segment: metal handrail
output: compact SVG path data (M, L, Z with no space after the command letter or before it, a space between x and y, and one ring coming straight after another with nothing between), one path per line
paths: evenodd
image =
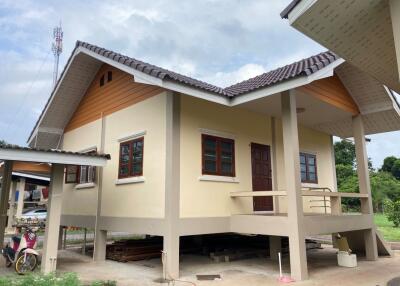
M311 205L310 208L318 208L323 207L324 209L324 213L327 214L327 209L328 207L331 208L331 205L327 206L327 201L325 196L324 195L322 200L309 200L310 204L311 202L322 201L323 201L323 205L322 206L318 205L315 206ZM334 192L328 187L302 187L302 191L304 189L310 190L308 191L317 190L322 190L323 192L327 191L330 192Z

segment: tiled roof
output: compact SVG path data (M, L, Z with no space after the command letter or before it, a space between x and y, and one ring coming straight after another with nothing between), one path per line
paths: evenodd
M77 41L76 46L79 47L83 47L96 53L123 64L130 67L134 69L163 80L170 80L197 88L207 91L222 95L226 95L224 89L208 83L198 80L192 78L169 70L143 62L139 60L105 49L85 42Z
M328 65L338 59L338 56L332 52L328 51L319 54L299 61L271 71L260 75L255 77L233 85L229 87L225 88L225 91L236 96L239 95L256 90L257 89L269 86L285 80L291 79L300 76L307 76L312 74L320 70Z
M197 80L187 76L150 64L141 61L85 42L77 41L76 46L85 48L100 55L118 62L154 77L164 80L168 80L187 85L224 96L231 97L249 92L259 88L266 87L285 80L304 75L309 75L321 69L339 58L333 53L328 51L274 70L263 74L251 79L238 83L226 88L222 88L202 81Z
M38 152L57 153L59 154L74 155L92 157L104 158L109 160L112 157L108 154L106 154L92 153L93 152L88 153L74 152L55 149L46 149L36 148L24 147L16 145L6 144L0 144L0 149L17 150L27 151Z

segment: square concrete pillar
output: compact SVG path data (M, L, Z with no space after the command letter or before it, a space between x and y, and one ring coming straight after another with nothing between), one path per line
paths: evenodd
M269 253L271 260L276 261L278 260L278 253L281 252L282 252L281 237L279 236L269 236L269 243L270 253Z
M93 260L96 261L104 261L106 258L106 254L107 236L107 232L108 231L99 229L95 231L94 243L94 247Z
M361 199L361 212L369 216L369 220L371 225L371 229L366 230L364 234L364 240L365 244L366 256L368 260L377 260L378 256L375 228L373 217L372 197L371 190L369 173L368 164L368 158L366 148L364 127L362 118L361 114L353 117L353 133L356 151L357 171L359 184L359 188L360 192L368 195L368 199Z
M23 212L24 204L24 198L26 181L25 178L20 178L17 188L18 188L18 197L16 213L16 218L19 219L21 218Z
M170 92L167 94L166 115L166 154L165 177L165 221L164 244L164 278L169 279L175 279L179 278L179 237L180 201L180 98L179 94Z
M13 161L6 160L4 164L1 188L0 197L0 246L2 247L4 243L5 227L6 229L7 219L8 203L11 184L12 177Z
M54 272L56 269L58 248L60 227L62 200L63 183L64 175L64 166L60 164L53 164L52 166L51 177L47 210L47 216L44 241L42 254L41 269L42 273L47 273Z
M289 242L291 276L296 280L303 280L308 278L305 238L303 222L304 218L303 209L303 204L301 192L301 187L299 149L298 128L297 120L296 99L294 90L281 92L282 121L283 133L284 163L285 167L285 177L287 196L288 220L290 225Z
M12 181L11 187L10 204L9 202L8 220L7 227L10 232L13 228L14 223L15 225L15 199L17 186L17 182L16 181Z

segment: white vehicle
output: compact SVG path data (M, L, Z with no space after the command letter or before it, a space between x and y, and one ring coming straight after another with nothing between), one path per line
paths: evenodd
M26 220L37 220L42 221L46 220L47 214L47 210L44 208L37 208L39 209L34 209L28 210L23 213L21 217L21 219Z

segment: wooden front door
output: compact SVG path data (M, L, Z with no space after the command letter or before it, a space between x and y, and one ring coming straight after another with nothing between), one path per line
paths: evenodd
M272 178L271 159L270 146L253 143L251 143L251 149L252 171L252 183L253 191L272 191ZM253 205L254 211L273 211L273 197L253 197Z

